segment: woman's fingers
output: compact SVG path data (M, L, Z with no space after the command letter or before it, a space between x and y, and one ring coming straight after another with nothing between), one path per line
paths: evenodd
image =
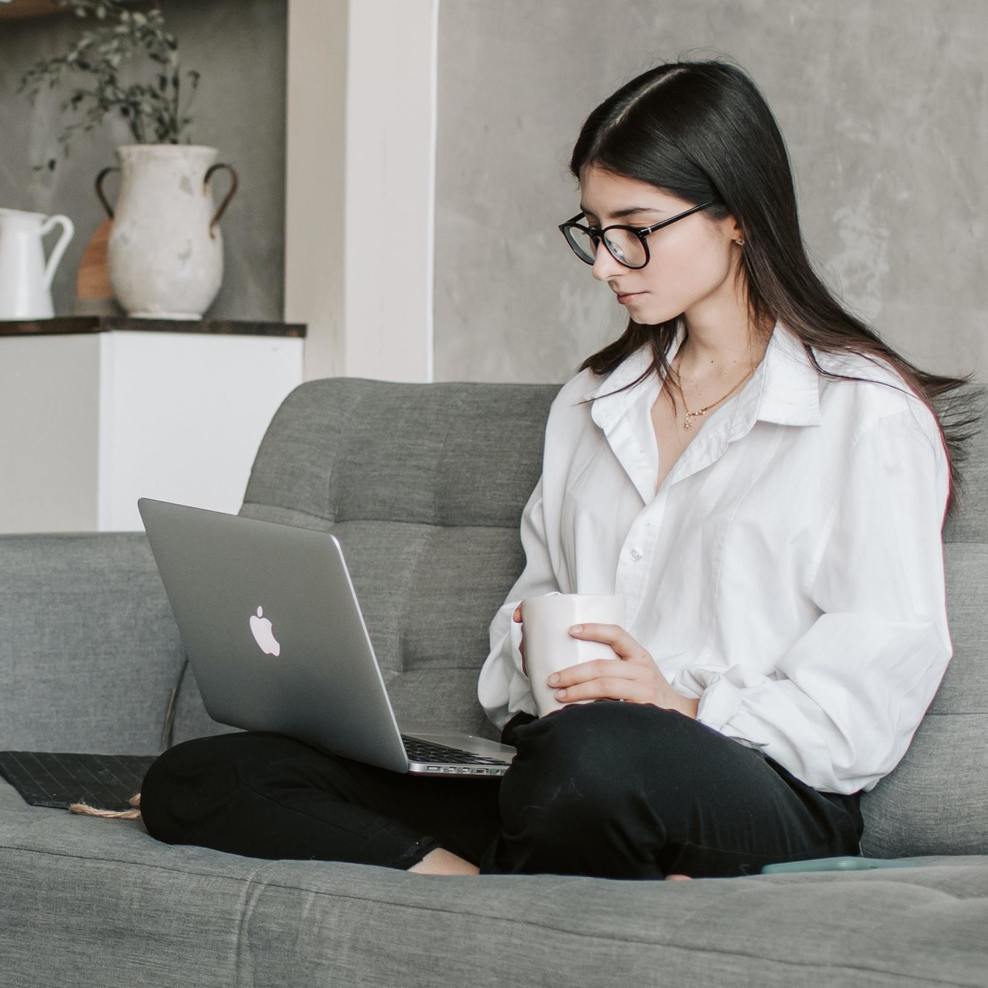
M525 658L523 630L519 645L522 661L522 666L524 674L528 676ZM519 623L522 623L522 618L521 605L519 604L515 609L512 616L512 620Z
M569 634L576 638L587 639L608 643L619 658L626 659L653 661L651 656L636 639L620 625L608 624L584 624L572 626L569 630Z

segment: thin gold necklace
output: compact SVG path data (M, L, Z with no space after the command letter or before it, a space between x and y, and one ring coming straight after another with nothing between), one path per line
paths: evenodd
M683 405L686 410L686 414L684 422L684 429L688 430L692 429L692 419L703 415L709 410L722 402L728 397L750 378L757 368L758 364L755 364L744 378L743 378L726 394L716 401L696 411L690 411L685 401L685 396L683 393Z

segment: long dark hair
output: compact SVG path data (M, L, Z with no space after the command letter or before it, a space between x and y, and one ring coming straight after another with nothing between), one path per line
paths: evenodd
M875 363L889 363L934 415L948 460L950 487L944 518L952 511L962 478L959 466L967 457L967 442L978 430L962 431L981 420L977 392L967 389L974 372L959 378L926 373L897 353L839 303L813 270L802 243L790 162L782 134L761 92L741 69L727 62L715 60L664 63L635 77L596 107L585 120L570 160L570 170L579 182L584 168L592 166L614 174L646 182L694 204L714 199L717 203L707 210L713 220L733 215L744 239L742 271L746 281L750 320L756 327L779 320L798 336L819 374L832 379L871 380L828 372L820 366L811 348L833 353L856 353ZM641 376L624 387L634 386L654 371L677 381L666 355L677 334L678 317L657 325L640 324L631 319L623 335L579 365L603 376L646 343L650 344L654 360Z

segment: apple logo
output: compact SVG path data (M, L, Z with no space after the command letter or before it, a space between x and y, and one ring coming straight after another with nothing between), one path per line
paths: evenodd
M263 653L280 656L280 644L276 639L272 630L272 622L263 616L262 606L258 606L256 614L250 617L250 626L252 634Z

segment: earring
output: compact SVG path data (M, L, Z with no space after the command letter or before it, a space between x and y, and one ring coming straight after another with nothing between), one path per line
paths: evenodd
M745 242L743 237L739 238L735 241L738 245L739 246L743 247Z

